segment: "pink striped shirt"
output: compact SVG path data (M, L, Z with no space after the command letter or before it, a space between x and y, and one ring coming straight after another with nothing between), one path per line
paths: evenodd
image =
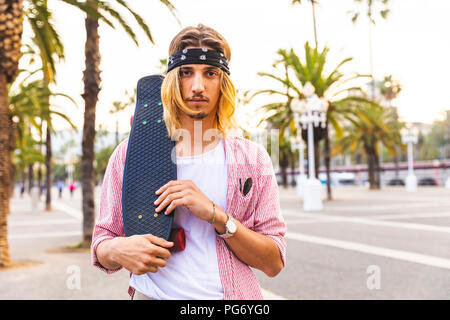
M278 188L271 160L267 152L262 146L242 137L234 136L228 136L224 138L224 143L228 172L227 201L227 212L249 229L269 237L275 242L279 249L281 258L284 266L286 257L286 243L284 237L286 230L286 226L280 211ZM109 270L103 267L99 262L96 255L96 248L101 241L119 236L125 237L122 216L122 184L128 139L126 139L117 146L110 158L105 174L102 187L98 218L94 229L91 250L92 264L108 274L121 270ZM250 267L238 259L222 238L216 236L216 244L220 277L224 291L224 299L264 299L258 281ZM239 177L244 182L248 177L252 178L254 184L245 197L239 190ZM129 292L131 296L135 289L130 287Z

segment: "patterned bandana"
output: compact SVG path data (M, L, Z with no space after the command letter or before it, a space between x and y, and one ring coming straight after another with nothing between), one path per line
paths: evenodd
M168 72L175 68L183 65L192 64L204 64L211 65L217 67L221 69L229 75L230 73L228 66L228 61L224 54L216 51L203 48L194 48L190 49L186 49L179 51L173 53L168 59Z

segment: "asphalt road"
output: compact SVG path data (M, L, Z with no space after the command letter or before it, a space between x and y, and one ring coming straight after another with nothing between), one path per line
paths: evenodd
M324 201L324 211L303 213L302 204L294 189L280 189L280 201L283 215L288 226L287 241L287 263L285 268L276 278L269 278L259 271L255 271L267 298L283 299L450 299L450 190L441 188L419 188L418 193L406 193L402 187L385 188L380 191L370 191L357 187L334 188L334 201ZM12 213L9 218L9 239L11 256L14 261L28 263L23 266L0 272L0 299L129 299L127 292L129 274L125 269L109 276L92 268L88 252L62 253L57 249L79 242L81 233L81 194L78 188L72 199L66 188L62 199L58 199L57 191L53 190L53 212L44 212L42 201L37 205L34 214L31 199L27 196L21 200L17 195L11 202Z
M323 212L307 213L303 212L301 202L293 189L280 191L282 211L288 226L287 243L288 250L286 267L275 279L267 279L261 272L257 274L262 286L288 299L450 299L450 190L441 188L419 188L418 193L406 193L403 188L385 188L381 191L370 191L356 187L334 188L334 200L324 202Z

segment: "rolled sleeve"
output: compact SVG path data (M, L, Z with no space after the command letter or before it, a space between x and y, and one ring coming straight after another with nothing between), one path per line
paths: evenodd
M113 270L107 269L101 265L97 257L96 250L98 246L102 241L120 236L124 236L124 230L122 216L122 185L124 162L124 158L126 153L127 141L126 139L115 149L109 160L102 185L98 217L93 232L91 251L91 260L93 265L99 269L109 274L119 271L123 267Z

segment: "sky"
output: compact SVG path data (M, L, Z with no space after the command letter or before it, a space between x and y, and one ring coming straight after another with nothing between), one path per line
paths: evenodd
M226 1L210 0L170 0L177 10L181 25L160 1L128 0L129 5L140 14L148 24L156 44L151 44L141 30L137 30L140 47L136 46L119 26L113 29L101 22L100 27L101 76L102 82L97 109L96 124L114 132L116 119L119 119L119 132L129 131L129 120L136 107L132 106L119 115L110 114L113 102L126 100L125 91L132 91L141 77L159 73L159 60L167 57L170 41L183 28L201 23L212 27L224 36L230 45L232 54L230 62L231 78L239 91L280 88L274 80L258 76L258 72L278 73L272 66L277 57L276 50L293 48L299 56L303 57L303 47L306 41L314 43L313 27L310 1L304 0L301 5L291 6L291 0L230 0ZM390 74L401 83L402 91L394 103L397 107L401 120L427 122L443 118L443 111L450 108L450 101L447 96L448 75L450 71L450 41L448 35L450 28L450 0L390 0L390 13L387 20L379 19L372 29L374 73L375 78L380 79ZM316 15L319 47L329 46L329 68L334 68L338 62L347 57L354 57L343 69L347 74L357 73L366 74L370 72L368 30L368 21L362 18L355 26L351 21L349 11L359 9L353 0L319 0ZM84 14L58 0L49 0L55 23L65 47L65 61L57 64L57 84L54 90L74 97L78 107L63 98L52 99L56 109L69 115L78 128L82 130L84 105L81 95L83 91L84 50L85 40ZM278 96L258 96L248 105L237 107L236 114L238 121L247 128L255 127L262 115L257 110L259 106L275 101L284 101ZM63 121L55 119L56 130L67 129L68 125ZM121 11L133 27L139 28L127 12ZM29 29L24 28L24 40L30 35Z

